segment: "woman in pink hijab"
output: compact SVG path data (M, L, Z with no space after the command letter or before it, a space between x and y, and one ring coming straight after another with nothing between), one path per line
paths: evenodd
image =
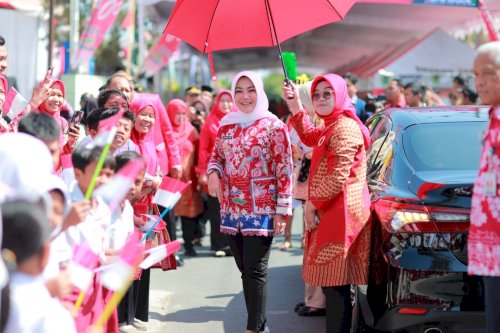
M197 130L189 121L188 117L189 109L185 102L179 99L174 99L167 104L166 108L172 127L175 138L180 151L182 164L182 175L181 179L185 182L191 181L191 185L186 191L179 202L175 205L175 215L181 217L183 236L184 241L185 255L190 256L196 256L197 254L193 247L193 242L198 221L198 217L203 211L203 202L198 187L195 170L199 140L199 135Z
M366 150L370 144L370 138L368 130L361 122L347 93L347 85L343 78L335 74L325 74L316 78L311 85L312 102L316 113L324 121L324 125L315 127L311 122L298 97L298 90L292 85L283 87L284 97L294 96L285 100L293 114L291 121L302 142L313 149L309 178L308 199L305 206L305 222L306 228L304 252L303 275L304 281L310 285L321 286L326 297L326 332L349 332L351 320L351 308L350 285L367 284L368 276L370 241L370 226L368 222L370 214L370 201L366 177Z
M48 97L38 106L38 112L46 114L55 119L60 126L60 137L59 141L61 149L61 155L71 154L75 144L79 136L79 124L68 127L68 123L67 120L60 116L60 111L64 104L65 94L65 90L64 83L61 81L56 79L51 81Z

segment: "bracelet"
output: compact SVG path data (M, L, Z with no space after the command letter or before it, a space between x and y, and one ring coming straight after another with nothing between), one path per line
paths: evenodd
M214 169L212 169L207 172L207 177L211 175L211 174L215 172L216 174L217 172L218 177L221 178L221 176L218 170Z

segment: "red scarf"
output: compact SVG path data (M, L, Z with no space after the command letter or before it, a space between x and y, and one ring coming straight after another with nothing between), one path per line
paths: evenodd
M62 149L64 145L64 132L68 126L67 120L60 116L60 111L52 112L48 111L45 105L46 99L39 105L38 110L40 112L50 116L50 117L54 118L59 125L61 130L60 129L60 134L59 143ZM56 79L52 81L51 89L62 91L63 99L65 98L65 88L64 83L60 80ZM63 106L61 104L60 108Z
M311 95L313 94L318 82L325 81L333 88L335 97L335 103L333 111L328 115L324 116L317 113L317 116L324 120L326 128L342 116L346 116L356 121L362 132L364 138L365 150L370 146L370 136L369 131L367 128L356 115L356 111L349 96L348 95L347 86L344 79L340 76L335 74L330 73L317 77L313 82L311 88Z
M192 133L194 128L187 118L188 117L189 109L185 102L179 99L173 99L167 104L166 108L172 127L177 144L180 146L187 140L188 140ZM175 119L177 115L180 111L184 111L186 116L184 122L180 125L176 125Z

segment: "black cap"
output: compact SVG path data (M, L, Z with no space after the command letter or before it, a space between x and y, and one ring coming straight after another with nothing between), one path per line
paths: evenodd
M212 93L214 92L214 90L211 86L207 85L202 85L201 87L201 91L206 91Z

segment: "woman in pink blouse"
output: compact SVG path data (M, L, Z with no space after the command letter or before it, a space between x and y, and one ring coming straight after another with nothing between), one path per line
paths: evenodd
M228 235L230 247L242 277L248 316L246 333L264 331L266 322L267 278L267 267L273 235L282 233L286 225L285 217L292 214L291 195L292 157L288 131L285 124L268 111L268 100L263 88L262 80L256 73L245 71L236 75L232 83L232 92L237 111L230 113L223 118L217 136L213 152L207 168L209 196L217 197L221 205L221 232Z

